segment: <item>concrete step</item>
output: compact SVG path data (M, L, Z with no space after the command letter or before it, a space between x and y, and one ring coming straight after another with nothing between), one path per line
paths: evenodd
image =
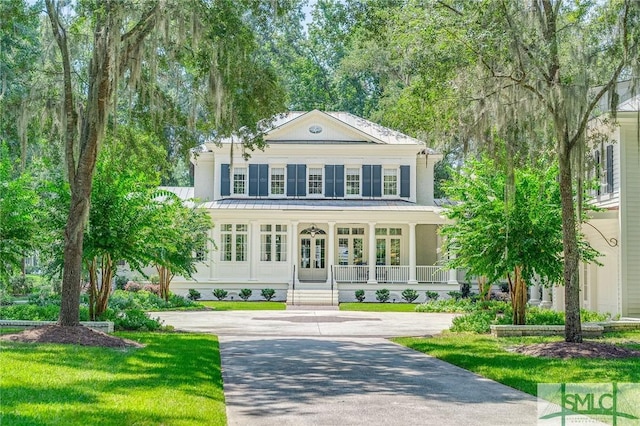
M287 304L292 305L314 305L318 306L327 305L338 305L338 291L324 290L315 290L299 289L293 290L289 289L287 295Z

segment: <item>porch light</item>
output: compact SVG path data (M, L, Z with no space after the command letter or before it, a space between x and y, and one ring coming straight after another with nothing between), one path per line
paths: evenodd
M315 238L316 234L318 231L318 229L315 224L312 224L309 230L311 238Z

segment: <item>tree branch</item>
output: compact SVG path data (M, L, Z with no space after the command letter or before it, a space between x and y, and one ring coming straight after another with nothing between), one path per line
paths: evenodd
M118 61L119 67L119 76L122 76L129 58L133 57L149 33L152 31L155 26L159 12L163 9L164 1L156 1L151 8L147 11L136 25L129 31L121 36L121 41L123 47Z

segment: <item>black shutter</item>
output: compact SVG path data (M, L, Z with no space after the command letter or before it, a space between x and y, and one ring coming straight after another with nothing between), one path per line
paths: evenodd
M410 166L404 165L400 167L400 197L410 197Z
M608 145L606 148L606 169L607 191L608 193L612 193L614 190L614 177L613 172L614 174L613 159L613 145Z
M302 164L298 164L300 165L296 165L296 181L297 191L296 196L306 196L306 165Z
M228 164L221 164L221 196L229 196L230 194L230 165Z
M371 184L372 188L372 197L381 197L382 193L382 165L373 165L372 168L372 180Z
M372 165L362 165L362 197L370 197L372 194Z
M335 165L325 165L325 192L324 196L332 198L336 196L335 193L335 188L334 177Z
M257 164L249 164L249 190L248 192L249 196L258 196L258 188L259 174L258 176L259 169Z
M595 176L597 184L596 189L596 195L601 195L601 184L602 186L601 177L601 165L600 150L596 150L594 153L595 171Z
M344 191L345 179L344 175L345 171L344 169L344 165L336 165L334 173L334 197L344 197Z
M268 174L269 172L269 168L268 164L259 164L259 169L258 196L268 196L269 192L268 183L269 185L269 178Z
M286 195L292 197L297 196L296 183L296 164L287 164L287 186Z

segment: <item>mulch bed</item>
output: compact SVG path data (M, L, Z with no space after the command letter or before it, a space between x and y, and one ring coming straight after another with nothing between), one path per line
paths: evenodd
M556 358L566 359L571 358L595 358L614 359L636 357L640 357L640 351L634 350L611 344L593 342L571 343L562 341L556 342L525 345L520 345L513 348L513 351L519 353L530 356Z
M83 326L71 326L47 325L45 326L28 329L16 334L8 334L0 336L0 340L29 343L44 343L75 344L85 346L91 346L117 348L140 348L145 346L134 341L114 336Z

